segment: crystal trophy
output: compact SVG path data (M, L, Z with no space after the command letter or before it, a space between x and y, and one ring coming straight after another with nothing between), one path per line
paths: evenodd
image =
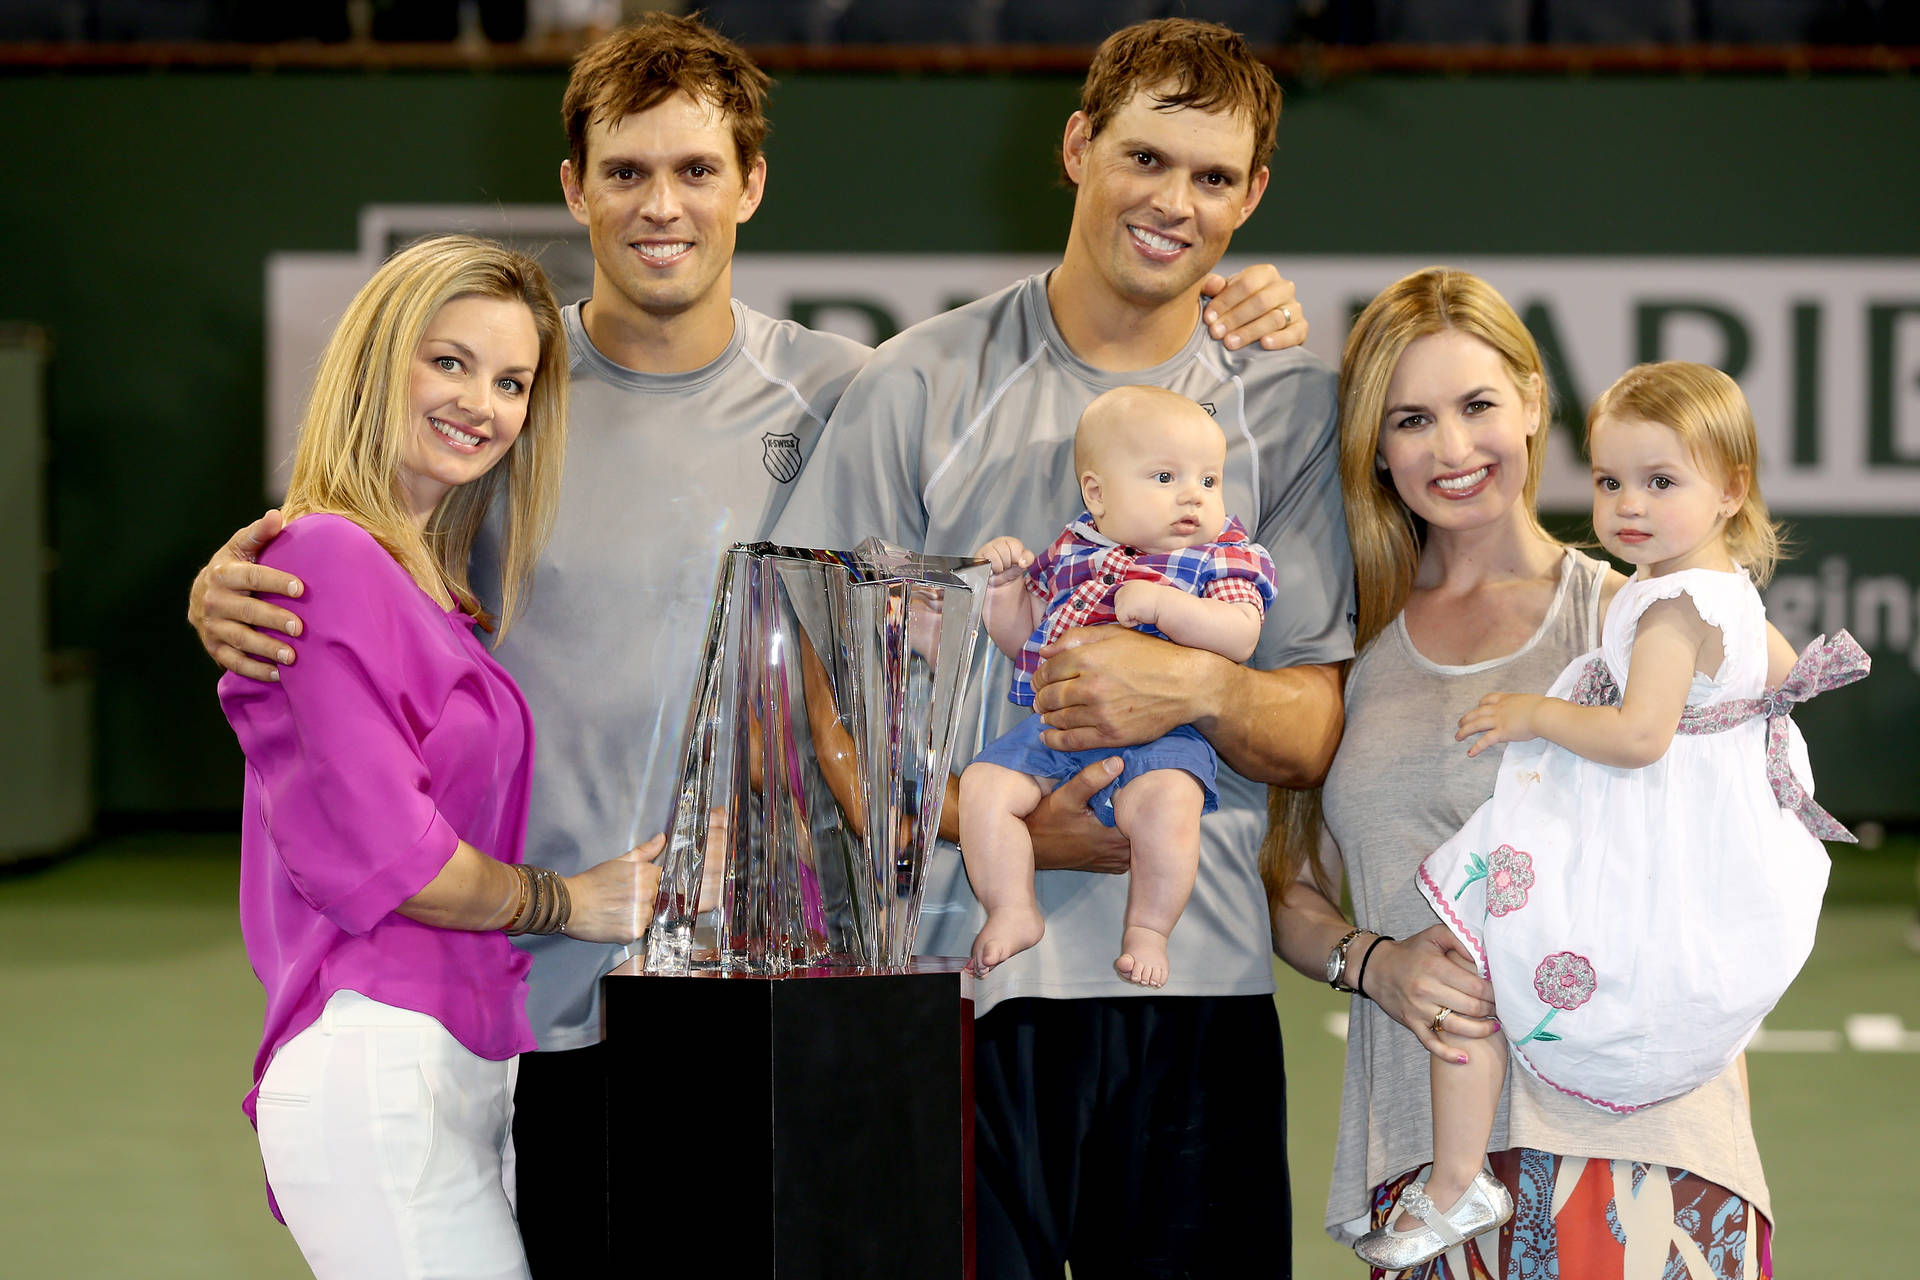
M871 538L850 552L739 543L723 556L692 700L644 966L655 975L711 970L767 975L814 967L898 969L908 965L949 772L952 745L990 570L978 561L913 554Z

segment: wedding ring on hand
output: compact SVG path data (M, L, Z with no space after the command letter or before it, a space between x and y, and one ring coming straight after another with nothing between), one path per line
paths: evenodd
M1435 1034L1441 1034L1446 1019L1454 1012L1451 1008L1439 1005L1430 1025Z
M1282 305L1279 310L1283 320L1283 327L1290 327L1293 322L1293 317L1290 309L1287 305Z

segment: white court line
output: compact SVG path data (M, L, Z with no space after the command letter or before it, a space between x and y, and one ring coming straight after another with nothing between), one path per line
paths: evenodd
M1748 1050L1760 1052L1833 1052L1842 1048L1842 1032L1829 1030L1773 1030L1762 1027L1748 1046Z
M1866 1052L1920 1052L1920 1032L1907 1031L1898 1015L1874 1014L1858 1014L1849 1016L1844 1023L1847 1040L1855 1050Z
M1853 1014L1845 1019L1844 1030L1798 1030L1762 1028L1747 1047L1752 1052L1809 1053L1837 1052L1846 1046L1857 1052L1882 1053L1920 1053L1920 1032L1906 1029L1901 1016L1890 1014ZM1328 1012L1323 1019L1324 1030L1337 1039L1346 1040L1350 1016L1344 1012Z

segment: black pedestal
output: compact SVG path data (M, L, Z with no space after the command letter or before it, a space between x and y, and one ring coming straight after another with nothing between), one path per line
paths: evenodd
M616 971L603 982L609 1073L611 1258L634 1275L701 1275L799 1280L937 1280L973 1277L972 1009L957 962L933 961L901 974L818 970L781 978L726 976L659 977Z

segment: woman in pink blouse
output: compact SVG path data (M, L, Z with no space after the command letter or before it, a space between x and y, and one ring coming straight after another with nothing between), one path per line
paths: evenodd
M511 623L556 508L566 428L567 358L559 314L543 271L531 259L488 241L453 235L412 245L385 263L347 310L320 363L284 507L287 526L260 558L294 576L310 636L272 684L226 675L219 698L246 754L240 897L245 946L265 990L265 1027L245 1108L257 1127L272 1200L318 1277L526 1276L514 1215L510 1117L516 1055L534 1047L525 1008L527 956L508 942L510 932L560 932L596 941L631 941L645 930L657 875L658 840L571 878L521 863L534 732L523 698L474 631L496 626L465 580L469 549L490 509L504 530L499 633Z

